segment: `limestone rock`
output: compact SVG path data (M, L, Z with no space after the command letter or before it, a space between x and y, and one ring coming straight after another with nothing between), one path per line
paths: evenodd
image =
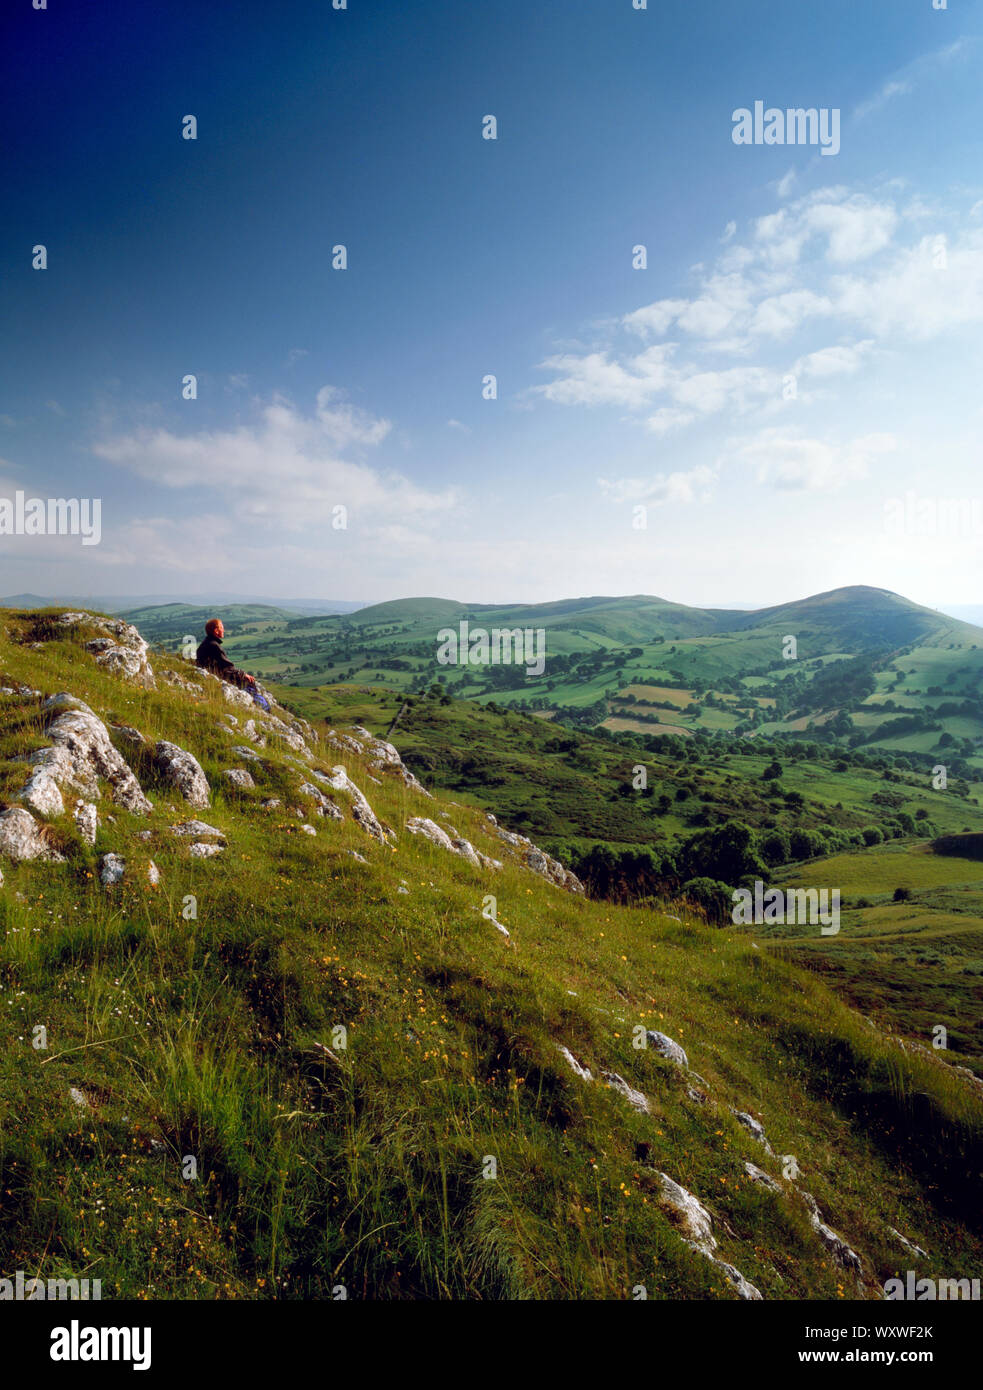
M774 1193L781 1194L783 1190L779 1182L750 1161L744 1161L743 1167L748 1177L753 1181L767 1188Z
M752 1135L762 1146L767 1154L772 1154L773 1152L761 1123L748 1113L730 1107L731 1112L741 1125L749 1131Z
M200 820L195 819L186 822L171 826L171 830L175 835L192 837L199 839L206 837L216 839L222 843L226 843L226 837L223 832Z
M99 863L99 874L101 883L105 886L111 886L122 881L125 871L125 860L119 855L115 853L108 853L101 856Z
M210 789L203 770L192 754L167 741L159 741L155 747L155 762L164 780L171 786L192 806L204 808L210 805Z
M48 770L42 767L35 767L24 786L18 794L18 798L34 813L47 819L53 818L64 814L65 808L60 789Z
M224 845L219 843L205 843L196 841L191 844L189 853L192 857L199 858L207 858L214 857L224 852Z
M646 1035L647 1045L664 1057L683 1068L688 1069L688 1056L680 1045L663 1033L656 1030L647 1030Z
M557 860L546 854L525 837L498 827L499 838L516 850L520 859L526 866L542 876L555 885L580 895L585 895L584 886L577 877Z
M135 627L119 619L111 619L83 612L65 612L56 621L66 627L82 624L99 629L104 635L86 642L84 648L94 656L97 664L114 674L121 676L147 688L155 688L154 674L147 659L148 644Z
M583 1080L588 1082L593 1080L590 1070L581 1064L569 1050L564 1045L558 1045L558 1050L561 1055L575 1074Z
M70 707L57 714L46 730L52 746L32 752L30 762L45 773L63 789L70 789L93 801L99 797L99 779L108 782L114 803L136 814L147 814L153 809L129 766L113 745L105 725L89 708Z
M251 775L244 769L235 768L231 769L224 769L222 775L232 784L241 789L247 789L254 788L256 785Z
M362 792L350 779L344 766L339 765L332 768L332 776L326 780L334 790L343 791L352 798L352 817L369 834L381 843L387 843L389 838L377 818L369 803Z
M32 815L22 807L10 807L0 813L0 853L15 862L38 860L50 862L64 862L62 857L50 844Z
M712 1231L712 1219L709 1212L696 1197L663 1173L659 1171L658 1176L662 1185L663 1202L673 1210L689 1242L702 1253L709 1255L716 1249L717 1243Z
M826 1224L816 1201L810 1193L802 1192L800 1194L809 1212L811 1225L833 1257L841 1266L852 1270L858 1275L862 1273L861 1257L843 1241L841 1237Z
M97 809L94 803L81 801L75 807L74 820L79 833L84 842L90 846L94 846L98 825Z
M602 1071L601 1075L608 1086L617 1090L639 1113L650 1114L648 1102L644 1094L630 1086L618 1073Z
M317 815L334 819L343 819L342 814L335 804L328 798L313 784L305 781L300 787L300 794L312 798L316 802Z
M912 1254L920 1258L928 1258L927 1253L923 1249L906 1238L902 1233L891 1227L888 1227L889 1232Z
M142 734L132 726L123 724L112 724L109 729L119 739L135 747L141 747L146 744L146 740Z

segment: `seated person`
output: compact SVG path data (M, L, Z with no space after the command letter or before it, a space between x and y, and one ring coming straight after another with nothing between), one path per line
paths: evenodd
M196 664L200 667L210 671L224 681L254 693L256 688L255 678L236 667L227 657L222 649L222 642L224 635L224 626L220 618L211 618L205 625L206 639L197 647Z

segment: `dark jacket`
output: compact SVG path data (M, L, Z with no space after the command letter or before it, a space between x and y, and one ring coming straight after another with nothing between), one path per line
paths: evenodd
M221 639L208 634L198 647L196 654L196 664L216 675L226 682L242 687L250 685L250 678L227 658L222 648Z

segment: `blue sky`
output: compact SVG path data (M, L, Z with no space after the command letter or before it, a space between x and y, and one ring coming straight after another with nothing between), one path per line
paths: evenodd
M77 537L0 536L0 592L132 594L225 591L372 600L425 593L485 602L643 591L694 604L770 604L850 583L876 584L935 606L978 602L983 519L979 439L983 422L983 4L980 0L771 3L545 0L295 3L141 7L110 0L91 14L22 10L2 22L5 208L0 234L0 493L102 498L102 543L82 548ZM763 104L841 111L840 153L827 158L814 146L735 146L732 113ZM181 139L184 115L197 116L198 140ZM332 247L347 246L348 269L332 270ZM181 399L185 374L197 375L197 400ZM485 115L497 117L498 140L481 139ZM31 269L36 244L47 246L48 269ZM647 269L632 269L632 247L647 246ZM497 400L481 398L485 375L497 376Z

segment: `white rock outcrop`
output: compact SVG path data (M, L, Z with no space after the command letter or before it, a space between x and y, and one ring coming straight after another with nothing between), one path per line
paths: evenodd
M582 1065L570 1051L564 1045L558 1045L558 1051L572 1071L583 1080L589 1082L593 1080L592 1074L588 1068Z
M15 862L38 860L50 862L64 862L63 857L51 846L39 825L29 811L22 807L9 807L0 814L0 853Z
M608 1071L602 1071L601 1075L607 1085L616 1090L640 1113L646 1114L650 1113L647 1099L644 1094L632 1087L619 1074Z
M344 766L338 765L333 768L330 778L322 773L312 773L335 790L344 792L352 799L352 815L354 820L369 834L381 843L387 843L390 838L380 823L367 799L358 787L351 781Z
M153 809L129 766L113 745L105 725L88 707L64 694L52 697L42 708L51 711L60 711L47 727L47 735L52 746L32 752L29 759L35 770L20 795L24 798L32 794L56 808L56 801L47 783L52 783L62 790L72 790L87 800L96 801L100 794L99 781L108 783L113 802L136 814L147 814Z
M233 785L241 789L248 789L255 788L255 782L249 772L244 769L236 768L224 769L222 775Z
M487 814L486 818L496 825L499 838L516 850L521 862L556 886L580 895L585 895L585 887L578 878L560 862L547 854L525 837L497 826L495 818Z
M121 882L124 876L126 866L124 858L116 853L106 853L99 858L99 872L100 882L105 886L111 886Z
M704 1205L691 1193L668 1177L665 1173L659 1172L658 1176L662 1185L663 1203L671 1209L688 1245L709 1260L724 1276L742 1299L749 1301L763 1300L760 1291L746 1280L738 1269L715 1256L717 1242L713 1234L711 1215Z
M155 763L164 781L178 792L190 805L201 808L208 807L210 803L210 788L202 768L191 753L168 741L159 741L155 746Z
M134 626L118 619L111 619L80 611L62 613L57 620L60 625L68 627L82 624L99 629L105 636L86 641L85 648L104 669L147 688L155 688L154 674L147 659L148 644Z
M647 1030L646 1035L647 1046L674 1063L683 1068L689 1070L688 1058L683 1048L671 1038L657 1030Z
M767 1138L762 1124L747 1112L739 1111L731 1106L731 1112L741 1125L748 1130L769 1155L774 1153Z
M90 802L78 801L74 813L74 820L79 833L83 841L90 846L94 846L98 827L98 815L96 805Z

